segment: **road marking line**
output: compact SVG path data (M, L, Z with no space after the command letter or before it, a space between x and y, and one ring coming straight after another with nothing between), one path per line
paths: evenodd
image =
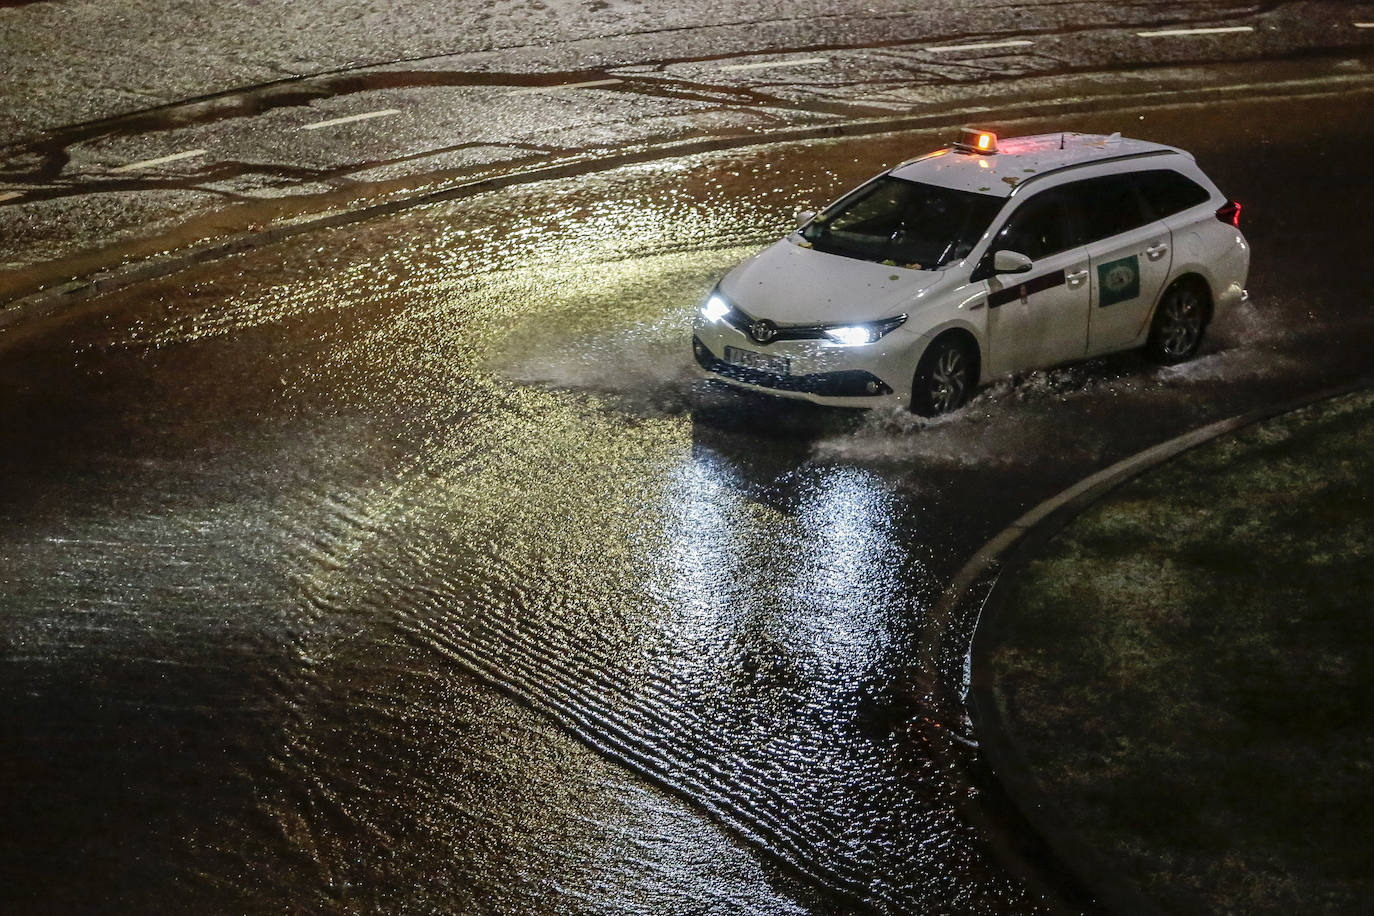
M1254 32L1254 26L1233 26L1231 27L1215 27L1184 29L1173 29L1153 31L1137 32L1136 35L1140 37L1169 37Z
M1353 22L1352 24L1355 28L1362 29L1374 29L1374 22Z
M510 96L549 92L566 89L592 88L613 85L623 82L619 79L606 79L600 80L545 86L526 87L507 91L505 95Z
M208 151L205 149L194 149L173 154L163 157L135 162L114 168L110 171L117 172L125 172L204 155Z
M943 46L931 46L923 49L928 52L965 51L984 50L1028 46L1034 43L1029 40L1006 40L1008 41L988 42L961 45Z
M315 130L331 126L398 114L401 110L395 109L385 109L354 115L336 118L301 126L299 130Z
M830 62L830 58L814 57L813 58L781 60L744 64L722 65L717 68L720 72L737 71L743 71L781 67L787 67L826 63Z
M18 191L10 191L6 192L0 192L0 202L3 202L11 200L24 196L24 192Z

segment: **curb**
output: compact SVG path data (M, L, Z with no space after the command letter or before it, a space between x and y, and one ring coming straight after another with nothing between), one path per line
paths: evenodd
M586 174L675 157L782 143L935 128L990 115L1003 125L1050 116L1088 113L1122 107L1161 108L1203 103L1232 96L1237 90L1255 90L1255 84L1243 83L1179 90L1105 94L1086 100L1063 99L1036 103L1012 110L969 105L929 113L865 119L646 145L589 160L560 163L454 183L437 189L403 194L385 202L338 209L310 216L289 218L263 229L247 230L213 240L203 240L183 249L100 270L0 303L0 331L31 318L43 317L60 307L140 282L174 274L189 267L231 256L316 230L341 227L427 205L451 201L503 188ZM1338 94L1353 87L1369 90L1372 80L1362 75L1330 80L1293 79L1263 86L1270 97L1297 98Z
M990 688L978 672L985 670L989 644L998 616L1005 611L1009 584L1050 540L1078 516L1121 485L1190 450L1257 423L1327 400L1374 388L1374 378L1366 378L1212 423L1132 455L1086 478L1030 510L989 540L958 572L939 601L949 608L964 607L974 619L974 630L967 653L970 675L966 704L980 746L980 760L973 765L975 780L991 797L985 800L1005 818L1033 831L1032 850L1012 853L1022 871L1053 873L1049 884L1059 886L1069 900L1086 893L1095 907L1108 912L1145 916L1155 916L1161 911L1132 885L1116 875L1095 849L1086 846L1058 815L1051 800L1039 790L1015 743L1008 738ZM992 581L979 607L976 584Z

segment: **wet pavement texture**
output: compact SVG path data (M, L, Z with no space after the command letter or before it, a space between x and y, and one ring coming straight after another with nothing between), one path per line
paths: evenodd
M381 0L364 6L333 0L305 7L276 0L198 5L145 4L124 0L73 0L28 5L0 15L0 45L16 51L0 62L0 77L12 95L0 124L10 134L22 134L304 77L455 58L466 63L459 72L516 74L517 84L539 81L539 74L581 73L610 67L691 65L760 55L902 46L906 42L972 44L1016 36L1062 38L1077 48L1076 55L1117 66L1132 60L1211 60L1226 43L1215 35L1202 35L1167 50L1136 31L1252 25L1266 48L1293 51L1311 43L1326 47L1365 42L1349 25L1369 18L1374 4L1291 0L1265 3L1185 2L1103 4L1081 0L1054 2L932 0L915 7L900 0L848 3L825 0L768 0L726 13L714 4L693 0L667 5L631 0L592 2L497 0L460 6ZM948 70L980 69L980 63L948 64ZM1102 34L1123 31L1119 42L1103 42ZM797 83L836 83L802 77ZM61 50L60 66L50 54Z
M225 206L329 195L346 188L358 197L561 164L609 158L626 149L711 137L739 139L787 129L835 128L865 120L955 113L1041 113L1068 100L1193 89L1242 93L1286 79L1369 82L1374 30L1355 27L1374 18L1374 5L1301 0L1268 4L932 3L912 11L907 4L770 3L730 20L695 6L628 3L495 3L457 15L444 6L229 4L189 8L89 1L34 4L0 14L0 156L0 270L18 272L92 247L135 239ZM0 273L0 299L19 295ZM1207 34L1154 34L1189 29L1221 29Z
M836 413L718 390L694 379L687 344L690 312L723 271L786 229L794 206L817 203L946 137L927 132L700 155L502 190L279 244L86 302L52 321L10 328L0 342L0 425L10 432L0 458L0 699L7 750L0 758L1 901L28 912L90 909L781 912L849 910L1027 913L1055 905L1057 876L1030 872L983 815L963 765L977 749L957 706L971 621L934 617L937 597L966 556L1025 509L1104 464L1205 421L1368 372L1370 278L1350 269L1371 242L1361 222L1332 226L1332 206L1367 212L1367 125L1345 117L1369 95L1348 96L1119 112L1111 120L1192 149L1224 190L1244 202L1255 302L1215 331L1197 361L1162 371L1131 355L996 384L959 415L927 424L900 413ZM1025 129L1102 129L1099 116L1021 125ZM1311 136L1339 126L1349 142L1314 148ZM930 730L957 734L941 752Z

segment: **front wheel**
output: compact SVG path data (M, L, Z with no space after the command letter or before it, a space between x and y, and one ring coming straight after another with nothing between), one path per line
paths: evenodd
M956 410L966 402L977 382L977 360L970 347L955 337L938 338L923 354L914 376L910 410L922 416L936 416Z
M1147 352L1156 361L1165 364L1174 364L1191 358L1197 351L1201 343L1206 322L1206 306L1202 295L1193 283L1177 283L1166 291L1157 310L1147 343Z

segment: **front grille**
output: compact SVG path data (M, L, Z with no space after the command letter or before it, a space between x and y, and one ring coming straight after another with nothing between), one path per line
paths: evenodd
M781 375L732 364L716 357L699 338L693 337L693 353L699 365L710 372L738 382L776 390L832 397L875 397L891 394L892 390L888 385L871 373L861 370L848 370L800 375Z
M783 341L827 339L823 326L777 326L774 338L767 342L769 344ZM734 306L728 311L721 320L747 336L750 336L750 328L754 320Z

